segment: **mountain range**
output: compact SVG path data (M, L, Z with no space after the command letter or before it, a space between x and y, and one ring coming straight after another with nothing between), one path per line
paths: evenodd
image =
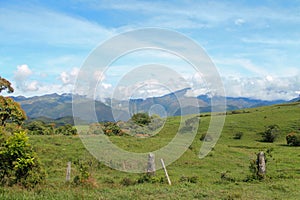
M98 121L109 121L128 120L133 113L142 112L147 112L152 110L152 113L158 114L162 116L175 116L189 114L193 114L201 112L211 112L211 98L207 95L200 95L196 97L189 97L185 95L190 88L186 88L158 97L151 97L144 99L130 99L129 101L112 99L108 99L104 102L95 100L95 108ZM53 94L48 94L40 96L28 97L29 98L22 96L12 97L15 101L19 102L21 106L25 111L29 119L41 117L55 119L73 116L72 109L72 94L62 94L60 95L55 93ZM283 100L268 101L241 97L225 97L227 110L233 110L257 107L288 102ZM85 104L91 100L84 96L76 95L76 98L81 100L76 102L84 109ZM224 97L216 97L214 106L218 107ZM299 101L300 97L290 100L292 101Z

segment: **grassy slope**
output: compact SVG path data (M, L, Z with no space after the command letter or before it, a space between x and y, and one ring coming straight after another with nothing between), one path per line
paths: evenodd
M189 199L293 199L300 198L300 192L297 188L300 184L300 148L286 146L285 135L292 131L300 129L300 103L285 105L279 105L252 109L248 109L249 113L236 114L227 116L225 125L220 139L212 152L203 159L199 159L198 155L201 144L200 135L206 132L210 117L201 117L201 124L197 135L192 145L180 159L168 166L168 171L173 184L169 187L166 183L144 184L139 184L131 186L124 186L119 183L125 177L135 181L141 176L136 174L129 174L113 170L97 162L85 149L78 137L56 136L31 136L31 141L46 169L48 175L46 184L31 191L26 191L19 188L0 188L0 199L180 199L184 198ZM178 124L180 117L169 118L163 130L156 136L146 139L130 137L111 137L112 141L122 148L137 152L145 152L149 150L154 150L168 143L173 137L175 128ZM78 159L91 165L90 171L97 186L93 187L74 186L66 185L64 181L65 177L66 163L70 160L76 163ZM255 153L261 150L265 151L273 147L273 159L268 159L267 167L268 179L264 181L246 182L242 181L249 175L249 160L256 157ZM278 124L282 132L276 143L262 143L258 141L260 137L257 133L263 131L265 125ZM200 180L196 184L178 181L183 176L198 176ZM232 140L234 133L242 131L244 135L241 140ZM220 178L222 172L227 172L227 176L235 181L225 181ZM79 173L73 163L72 177ZM163 177L163 171L159 170L156 176Z

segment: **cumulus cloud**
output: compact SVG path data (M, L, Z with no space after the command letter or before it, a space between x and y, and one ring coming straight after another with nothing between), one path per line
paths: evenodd
M69 85L69 84L73 85L75 82L77 76L79 72L79 68L75 67L69 72L65 72L65 71L60 74L60 79L64 85Z
M14 80L16 84L17 89L18 89L23 92L32 91L37 91L39 88L39 83L36 81L30 81L30 77L33 73L31 69L30 69L28 65L25 64L17 66L17 69L14 74Z
M257 99L270 100L279 100L277 99L289 100L296 97L300 87L300 73L299 75L288 77L277 77L268 75L264 77L239 78L237 77L223 77L223 80L227 96L236 97L245 97Z
M23 81L27 79L32 73L31 69L27 66L29 65L24 64L22 65L17 66L17 71L15 73L15 80L19 81Z

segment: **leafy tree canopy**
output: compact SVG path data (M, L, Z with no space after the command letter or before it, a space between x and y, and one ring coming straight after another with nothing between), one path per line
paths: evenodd
M13 87L12 87L10 82L9 81L5 79L0 76L0 94L3 90L7 90L8 94L9 93L15 92L14 91Z

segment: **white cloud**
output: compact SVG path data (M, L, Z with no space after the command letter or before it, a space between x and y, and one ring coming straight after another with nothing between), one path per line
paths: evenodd
M238 19L237 19L234 21L235 25L243 25L245 22L245 20L240 18Z
M60 79L64 85L68 85L69 84L73 85L74 84L76 79L79 72L79 68L75 67L73 68L72 68L70 72L61 72L60 77Z
M39 88L39 83L37 81L33 81L27 84L27 90L32 91L37 91Z
M14 80L16 84L17 89L18 89L23 92L33 91L37 91L39 87L39 83L36 81L32 81L31 82L30 77L33 73L32 70L27 66L29 65L24 64L22 65L17 66L17 69L14 74Z
M15 79L22 81L27 79L32 73L31 69L27 66L29 65L24 64L22 65L17 66L17 71L15 73Z
M296 97L297 92L299 92L300 84L300 74L294 76L288 77L276 77L272 76L247 78L247 77L242 78L232 77L223 77L223 80L227 96L234 97L247 97L256 99L271 100L283 99L284 100L289 100Z

